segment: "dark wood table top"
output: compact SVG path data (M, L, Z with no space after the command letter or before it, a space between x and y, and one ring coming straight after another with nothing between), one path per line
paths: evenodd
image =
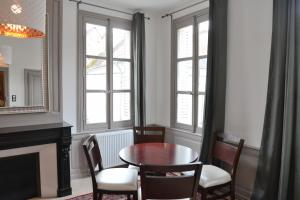
M136 144L124 148L119 152L119 156L121 160L129 164L137 166L142 165L175 165L186 164L194 162L198 159L198 153L194 151L190 148L185 146L175 144L163 143L144 143L140 144Z

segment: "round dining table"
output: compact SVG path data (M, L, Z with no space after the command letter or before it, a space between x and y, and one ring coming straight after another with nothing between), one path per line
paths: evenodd
M198 157L198 153L194 151L188 147L176 144L162 143L140 143L142 144L137 144L126 147L121 150L119 154L120 159L126 163L136 166L143 165L178 165L191 163L197 161Z

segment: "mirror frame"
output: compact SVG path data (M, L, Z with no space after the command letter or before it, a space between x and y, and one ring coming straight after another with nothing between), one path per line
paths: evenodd
M46 36L44 40L43 52L42 75L42 81L43 105L39 106L31 106L9 107L4 107L0 108L0 115L11 114L36 113L60 112L60 108L61 98L60 100L61 92L60 84L61 76L61 40L62 32L61 34L62 26L62 0L46 0ZM51 95L51 99L49 98Z

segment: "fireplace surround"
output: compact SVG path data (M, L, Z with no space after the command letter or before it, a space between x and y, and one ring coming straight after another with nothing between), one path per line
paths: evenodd
M70 183L70 168L69 153L71 142L71 125L64 123L57 123L53 124L32 125L16 127L0 128L0 159L4 159L8 157L20 155L25 155L35 153L39 153L41 189L45 193L40 195L43 197L53 197L57 196L60 197L70 195L72 191ZM48 190L55 191L55 194L49 193Z

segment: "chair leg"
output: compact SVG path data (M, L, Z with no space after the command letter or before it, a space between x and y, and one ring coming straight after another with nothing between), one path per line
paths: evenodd
M235 188L234 183L231 183L230 188L230 194L231 200L235 200Z
M98 200L98 193L97 192L93 192L93 200Z
M130 194L127 194L127 200L130 200Z
M133 193L133 200L138 200L138 192L137 191Z
M207 192L205 190L201 190L200 195L201 193L201 200L206 200L207 198Z
M103 196L103 194L101 193L99 193L98 200L102 200Z

